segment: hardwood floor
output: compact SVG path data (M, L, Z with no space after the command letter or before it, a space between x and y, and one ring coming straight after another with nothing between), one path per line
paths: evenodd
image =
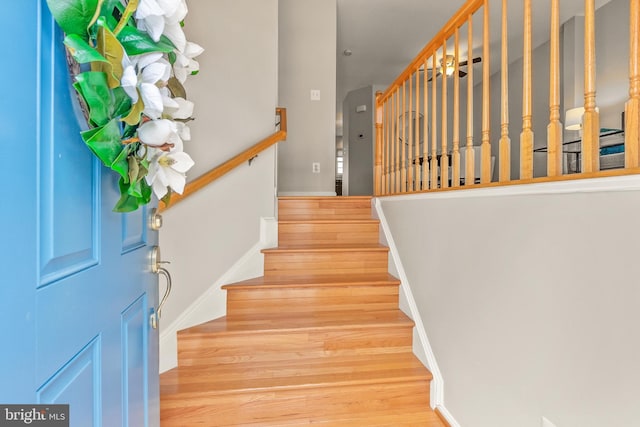
M413 322L398 307L399 280L388 274L388 248L378 245L378 222L371 218L371 200L367 197L281 198L279 202L279 247L264 250L265 272L263 277L225 286L227 293L227 316L178 332L178 367L161 375L161 426L299 426L313 424L328 426L445 426L429 405L431 374L412 353Z

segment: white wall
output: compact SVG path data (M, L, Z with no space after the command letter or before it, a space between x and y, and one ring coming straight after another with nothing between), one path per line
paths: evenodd
M195 121L191 122L192 138L185 146L196 162L196 167L188 175L190 179L221 163L274 132L275 112L277 98L278 14L278 0L189 0L190 9L185 28L188 38L201 44L206 50L200 57L201 72L188 82L187 93L196 103ZM161 326L163 331L242 256L260 240L260 217L274 217L275 148L259 154L251 166L243 165L200 192L164 213L165 224L160 234L162 257L172 263L168 267L173 278L173 291L163 311ZM225 294L220 292L219 303L211 307L211 319L225 314Z
M336 55L337 11L336 0L279 0L279 104L288 109L288 141L280 145L278 155L278 193L320 193L335 194L335 131L336 109ZM310 92L313 88L321 91L321 101L310 101ZM320 174L312 173L312 162L320 162Z
M640 238L640 230L635 226L640 205L640 180L637 176L595 180L585 186L628 187L629 191L608 191L604 189L575 193L585 182L545 184L489 190L478 190L381 199L382 206L444 380L445 406L463 427L539 427L543 416L559 427L637 426L640 415L637 386L640 382L640 341L638 337L640 289L637 242ZM558 188L568 188L569 194L553 194ZM530 191L538 194L506 195L517 191Z

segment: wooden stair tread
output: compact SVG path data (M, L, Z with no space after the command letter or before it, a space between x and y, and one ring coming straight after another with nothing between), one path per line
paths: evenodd
M279 220L278 223L281 224L379 224L379 220L371 218L349 218L341 219L329 218L319 219L309 218L311 219Z
M197 365L180 366L161 374L162 381L167 384L179 380L187 383L234 379L247 379L265 377L273 378L278 377L288 377L297 375L342 373L365 372L380 369L395 369L413 367L424 367L411 350L400 353L338 355L324 356L312 358L301 358L286 360L243 360L224 363L201 363ZM217 378L211 379L206 376L215 373ZM426 377L431 379L431 374L427 370Z
M430 381L432 377L429 371L410 353L343 357L331 357L294 361L250 362L224 365L196 366L187 366L174 369L161 375L161 386L164 393L181 394L211 394L253 392L274 389L329 387L339 387L351 385L380 384L408 381Z
M322 252L366 251L375 252L389 252L389 247L378 244L354 244L349 243L345 244L295 244L283 246L279 246L275 248L262 249L261 252L265 254L278 253Z
M432 411L429 405L429 381L406 381L377 384L349 385L330 387L314 387L301 390L296 388L238 393L228 393L209 396L167 400L161 402L162 420L180 420L182 424L163 423L163 426L174 425L194 425L199 422L209 426L269 426L306 425L322 421L334 426L351 425L372 426L389 424L375 422L378 416L390 417L397 414L397 425L415 418L413 414L427 414ZM358 420L368 420L362 423L358 424ZM414 426L425 426L417 422Z
M389 274L377 274L317 274L282 276L275 275L271 276L262 276L222 286L222 289L229 290L233 290L263 288L318 287L337 286L393 285L400 285L400 280Z
M370 311L320 312L297 314L291 315L287 313L273 314L259 314L252 316L247 316L240 319L230 319L223 317L180 331L178 335L183 336L198 334L235 333L263 333L267 331L291 331L329 329L375 328L394 327L400 326L413 327L414 323L400 310L387 310L383 311Z
M278 201L293 201L316 200L323 200L337 201L360 200L371 200L373 196L278 196Z
M404 407L395 413L388 413L393 411L388 410L383 413L371 413L366 415L356 416L341 415L333 416L329 414L324 416L320 416L309 421L305 421L297 422L295 421L272 424L274 426L290 427L314 425L338 427L410 427L445 427L445 426L434 411L424 407L420 406L414 408L408 407ZM260 426L265 427L269 424L261 424L243 424L247 427Z

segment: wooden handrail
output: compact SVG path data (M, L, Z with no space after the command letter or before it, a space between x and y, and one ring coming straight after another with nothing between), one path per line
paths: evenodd
M197 178L187 184L182 195L173 192L168 204L165 205L161 203L159 207L160 212L168 209L197 191L207 186L237 167L238 166L252 159L275 143L286 140L287 132L287 117L285 108L276 108L276 113L280 118L280 129L271 135L252 146L225 162L214 168Z
M465 3L438 33L422 50L388 88L384 92L381 98L382 103L390 96L394 89L402 85L402 83L408 79L410 75L422 66L425 60L429 58L433 53L441 47L444 42L454 34L455 30L464 24L468 19L474 13L484 4L484 0L470 0Z

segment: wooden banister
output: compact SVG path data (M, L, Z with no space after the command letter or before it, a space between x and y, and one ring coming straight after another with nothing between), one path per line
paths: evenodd
M207 186L245 162L249 161L274 144L278 142L286 140L287 132L287 117L285 108L276 108L276 113L280 118L279 130L225 162L202 175L187 184L182 195L173 192L168 204L161 203L159 207L160 212L168 209L197 191Z
M382 179L382 195L434 191L463 188L521 184L633 174L640 171L640 0L630 0L629 41L629 97L624 118L624 129L602 134L603 138L624 133L624 147L625 166L612 171L602 170L620 161L620 152L600 149L600 117L596 101L595 0L584 0L584 114L582 118L582 136L577 141L563 142L562 106L560 0L551 0L549 44L549 109L546 144L534 144L533 116L535 88L533 74L543 68L533 66L533 0L521 0L523 13L522 90L509 90L508 0L493 3L502 4L500 72L495 77L500 83L500 109L499 132L495 129L492 136L490 114L497 101L491 102L491 46L498 44L489 39L489 0L468 0L464 4L383 93L376 96L376 108L390 114L375 127L385 139L376 139L384 146L382 166L375 169L388 172L376 173L376 180ZM521 125L519 159L511 155L512 143L509 133L510 122L515 126ZM510 109L514 95L521 98L522 116L515 118ZM466 81L466 100L459 100L462 76ZM547 172L539 168L542 152L547 154ZM464 111L466 114L466 138L460 134ZM497 182L492 182L494 163L498 166ZM461 34L466 30L467 37L460 47ZM619 151L623 144L609 139ZM474 71L474 64L481 62L481 70ZM479 26L474 36L474 17ZM425 117L422 126L418 126L421 114ZM519 173L519 179L512 180L511 175ZM481 120L480 126L474 126L474 120ZM536 175L534 179L534 157L536 161ZM607 159L601 169L600 160Z
M450 38L454 33L456 28L458 28L467 21L469 17L479 9L484 4L484 0L470 0L461 7L456 13L438 33L423 49L394 81L382 95L381 102L385 102L390 96L396 88L400 87L409 77L415 70L419 69L425 60L432 56L432 54L440 48L446 39Z

